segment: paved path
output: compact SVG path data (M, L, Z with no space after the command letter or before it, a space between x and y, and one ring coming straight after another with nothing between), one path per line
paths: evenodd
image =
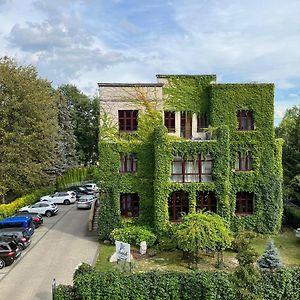
M58 215L48 218L44 216L44 223L41 227L37 229L32 237L32 243L22 254L20 258L11 265L0 270L0 300L34 300L38 299L45 300L52 299L51 286L54 277L58 284L72 284L72 277L76 266L82 262L93 264L96 258L98 249L98 244L96 236L92 235L87 232L87 223L89 210L77 210L76 205L65 206L60 205Z

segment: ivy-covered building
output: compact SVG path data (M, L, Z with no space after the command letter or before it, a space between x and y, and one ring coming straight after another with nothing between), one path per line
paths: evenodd
M99 147L100 155L99 182L106 197L102 206L104 222L112 222L123 218L136 218L138 222L152 226L159 231L164 231L173 223L179 222L182 215L197 210L207 210L218 213L231 223L232 230L251 229L261 232L274 232L280 228L282 212L281 184L282 180L281 153L281 141L274 138L274 85L253 83L239 84L217 84L215 75L157 75L158 83L142 84L99 83L100 99L100 140Z

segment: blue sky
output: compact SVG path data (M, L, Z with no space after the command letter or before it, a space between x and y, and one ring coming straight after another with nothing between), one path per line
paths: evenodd
M171 0L167 1L121 0L21 0L0 0L0 56L6 55L14 58L22 65L34 64L42 77L48 78L54 85L72 83L87 93L96 94L97 82L156 82L155 74L216 74L219 82L274 82L276 87L275 98L275 118L276 124L280 121L286 108L300 104L300 0L280 0Z

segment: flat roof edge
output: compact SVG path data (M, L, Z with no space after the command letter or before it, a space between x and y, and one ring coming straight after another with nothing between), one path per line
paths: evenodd
M213 74L160 74L156 75L157 78L161 78L176 77L215 77L216 79L217 75Z
M161 87L165 84L161 83L98 83L98 87Z

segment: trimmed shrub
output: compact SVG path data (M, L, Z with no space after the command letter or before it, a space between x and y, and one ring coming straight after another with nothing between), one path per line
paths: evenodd
M139 246L142 241L146 241L148 247L149 247L153 246L157 238L155 234L147 228L146 227L136 226L129 226L127 227L114 229L111 234L112 239L128 243L134 245Z
M54 298L54 300L70 300L74 299L75 295L74 294L73 287L68 285L58 285L55 291Z
M54 191L54 187L50 187L42 189L33 192L33 193L18 198L12 202L7 204L4 204L0 205L0 220L7 217L14 215L19 209L25 206L33 204L39 200L41 196L51 193Z
M300 268L282 268L276 272L261 272L255 268L257 274L250 287L245 283L249 281L251 274L244 267L234 274L222 271L199 271L186 273L157 271L153 272L128 274L116 271L108 272L98 272L93 268L86 264L82 264L76 271L73 278L73 284L74 298L56 298L59 299L114 300L120 299L129 300L161 300L165 299L180 300L200 299L213 300L243 300L247 299L264 300L300 300ZM65 292L62 297L68 294L72 295L71 289L61 287L61 291Z

